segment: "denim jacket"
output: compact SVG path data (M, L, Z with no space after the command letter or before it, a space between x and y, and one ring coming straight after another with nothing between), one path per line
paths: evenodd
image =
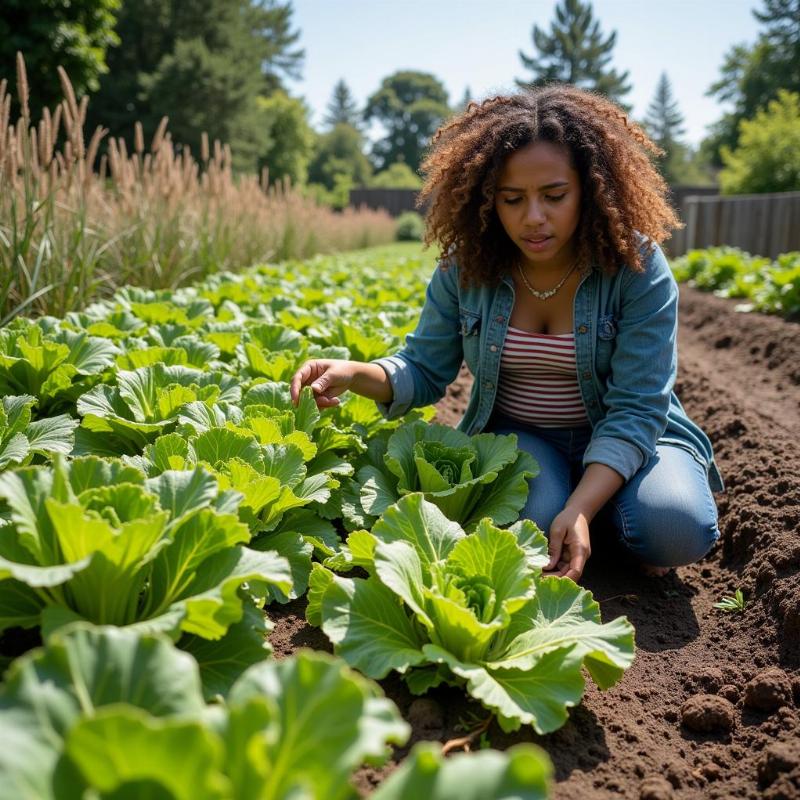
M678 287L662 250L653 242L653 248L643 259L645 270L641 274L623 266L611 277L595 267L584 272L575 296L573 312L577 377L583 402L593 432L583 458L584 466L597 461L613 468L627 481L655 454L656 443L683 447L706 469L712 491L725 489L707 436L687 415L672 388L677 374L677 321ZM426 298L417 327L398 354L375 360L386 371L394 393L390 404L377 403L382 414L391 420L414 408L438 402L457 375L463 359L474 377L470 401L458 428L470 435L483 431L492 413L497 389L501 354L516 293L509 273L495 286L460 287L457 266L451 258L440 261L426 290ZM643 239L643 254L649 244Z

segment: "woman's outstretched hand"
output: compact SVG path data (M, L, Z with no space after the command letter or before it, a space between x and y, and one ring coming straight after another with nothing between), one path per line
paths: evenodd
M543 571L564 577L569 577L577 583L580 579L586 562L591 554L589 530L589 522L583 512L568 506L555 517L550 527L549 536L549 545L550 561Z
M297 406L301 389L310 385L314 393L317 407L321 409L337 406L340 402L337 396L351 388L355 374L353 367L353 362L347 360L327 359L316 359L304 363L292 377L290 385L290 393L293 404Z

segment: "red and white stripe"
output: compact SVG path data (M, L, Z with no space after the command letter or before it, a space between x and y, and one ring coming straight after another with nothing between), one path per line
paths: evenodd
M501 356L496 406L503 414L526 423L544 427L569 427L589 424L577 379L574 334L540 334L509 327Z

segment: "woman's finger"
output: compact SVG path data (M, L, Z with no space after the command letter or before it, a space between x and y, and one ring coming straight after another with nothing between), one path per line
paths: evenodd
M290 384L290 395L293 403L296 407L299 402L299 398L300 390L305 383L310 379L314 371L315 365L314 361L307 361L293 374Z
M554 569L558 563L561 556L563 541L565 534L563 530L551 527L548 544L548 551L550 555L550 561L544 569L548 571Z
M321 394L315 396L315 400L318 408L327 408L337 406L339 405L341 401L338 397Z

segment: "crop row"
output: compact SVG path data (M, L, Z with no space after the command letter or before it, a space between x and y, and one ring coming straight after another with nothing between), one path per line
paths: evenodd
M738 248L725 246L691 251L671 263L677 280L684 281L701 290L713 291L720 296L747 300L739 306L740 310L753 311L780 315L792 319L800 319L800 252L795 251L782 254L775 260L751 255Z
M310 356L370 360L393 352L416 321L430 265L371 253L262 267L241 275L219 274L194 287L173 291L120 290L112 299L61 319L15 320L0 336L0 631L34 630L45 644L11 664L0 694L0 736L19 742L23 758L0 753L0 798L101 796L158 786L158 797L350 797L349 775L361 764L385 761L389 744L407 741L409 729L372 679L398 671L417 695L443 683L465 688L508 731L526 723L542 734L560 726L584 692L584 670L603 689L616 683L633 660L633 629L624 618L603 624L592 595L567 579L543 576L547 541L531 521L515 522L539 466L509 436L467 435L430 422L431 408L389 423L372 402L354 395L321 414L307 388L293 406L286 381ZM442 761L430 745L418 748L374 797L543 797L551 771L543 753L532 747ZM269 660L267 605L307 595L307 620L323 629L341 660L305 653L279 663Z

